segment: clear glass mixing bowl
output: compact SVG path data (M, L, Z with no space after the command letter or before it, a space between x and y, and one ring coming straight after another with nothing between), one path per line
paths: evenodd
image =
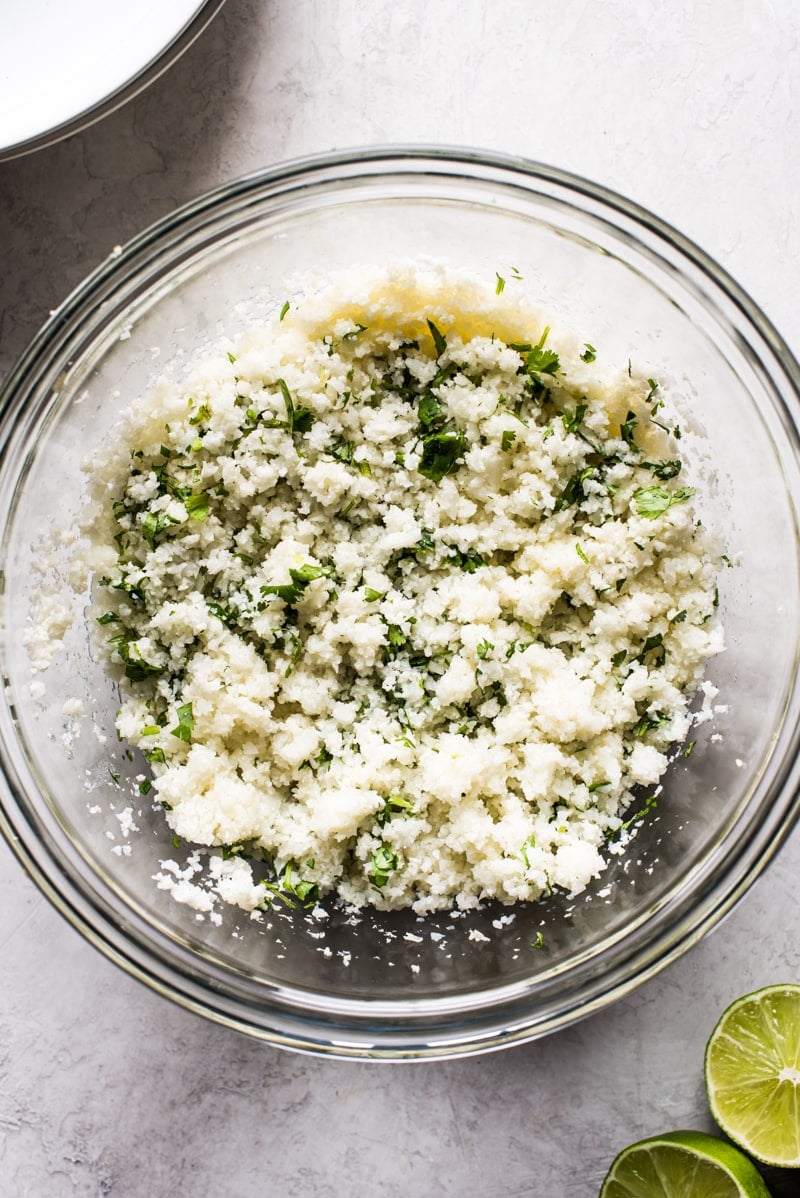
M105 262L54 313L2 387L0 501L2 552L1 828L24 866L68 920L121 967L189 1009L274 1044L341 1056L403 1058L467 1054L540 1036L599 1008L664 966L727 913L783 842L798 812L798 384L798 365L759 309L710 259L671 228L626 200L574 176L531 163L461 150L388 148L326 156L273 169L228 185L163 219ZM728 647L708 671L727 710L697 729L695 752L672 763L657 809L626 852L586 894L517 908L512 922L497 922L509 910L490 907L463 916L368 913L356 923L333 903L323 924L291 911L258 925L236 910L217 927L157 889L152 878L172 849L164 817L130 793L142 763L127 761L112 729L118 698L92 651L83 596L70 597L66 546L48 560L49 582L79 614L41 687L35 685L22 637L41 584L42 543L84 511L83 463L102 447L121 408L173 358L245 321L243 305L282 303L286 277L299 270L331 270L422 253L492 279L517 267L529 295L614 361L670 372L686 395L687 444L696 443L702 517L718 527L739 563L720 577L720 606ZM132 803L140 830L128 855L111 851L120 841L119 811ZM93 716L73 742L64 703L76 697Z

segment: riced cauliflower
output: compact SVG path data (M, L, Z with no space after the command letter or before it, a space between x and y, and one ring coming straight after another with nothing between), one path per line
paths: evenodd
M283 897L310 903L331 890L348 903L419 910L534 899L556 886L576 894L603 870L607 841L619 829L636 787L654 788L691 723L687 708L709 658L723 647L715 610L716 547L694 512L673 423L656 380L598 370L594 347L554 338L538 317L447 272L408 266L355 287L345 281L198 361L182 381L164 380L129 411L119 445L92 479L103 516L93 534L106 563L94 582L99 623L125 683L117 731L151 763L154 791L176 836L194 845L226 846L225 895L247 909Z

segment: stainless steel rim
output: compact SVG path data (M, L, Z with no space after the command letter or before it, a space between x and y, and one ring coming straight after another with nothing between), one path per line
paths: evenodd
M47 146L83 130L119 108L146 88L170 67L189 47L203 31L223 5L224 0L205 0L193 17L162 51L134 76L96 104L61 123L30 138L5 147L0 147L0 162L17 158Z

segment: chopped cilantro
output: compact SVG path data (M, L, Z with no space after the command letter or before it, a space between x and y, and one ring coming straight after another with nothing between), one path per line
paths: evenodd
M668 713L660 711L651 717L646 714L641 717L633 729L633 734L640 739L645 736L648 732L655 730L670 722L670 717Z
M427 427L436 422L442 416L442 408L437 398L433 394L429 393L421 398L418 407L418 415L420 422L423 426Z
M632 449L638 449L635 442L634 437L635 430L638 420L636 413L630 409L627 413L625 421L620 425L620 438Z
M115 645L119 656L125 667L125 674L131 681L140 682L152 675L161 674L165 667L147 661L143 656L134 635L127 628L123 633L110 639L109 643Z
M505 287L505 279L496 271L496 294L499 295L502 293Z
M190 425L195 426L199 424L210 420L212 414L209 405L204 401L188 421Z
M645 462L641 464L648 469L658 478L662 480L668 480L678 475L681 471L682 465L679 460L665 460L658 462Z
M506 430L502 433L501 444L502 451L508 452L511 448L513 443L516 439L516 432L512 430Z
M544 348L550 329L548 325L544 330L538 342L528 350L526 365L527 372L531 375L555 375L560 368L560 361L557 353Z
M333 756L327 748L323 745L314 761L318 768L330 769L330 764L333 760ZM313 869L313 862L308 863Z
M446 339L434 323L428 318L427 324L431 334L434 344L437 361L443 355L447 347Z
M282 322L290 309L290 303L287 299L284 303L280 311L279 317L279 321Z
M657 807L656 795L650 795L645 800L644 806L627 820L622 823L616 831L611 833L612 836L627 830L636 823L642 820L651 811Z
M344 438L339 438L331 445L330 450L333 457L338 460L348 464L353 463L354 443Z
M653 667L657 668L664 664L666 654L666 650L663 644L663 634L657 633L647 637L645 641L642 649L634 660L644 664L648 664ZM647 656L652 654L649 664L647 662Z
M584 351L580 356L581 360L586 363L590 363L596 361L596 349L589 343L585 343Z
M581 426L589 406L585 403L576 404L575 412L571 414L566 411L562 413L562 421L564 429L566 433L575 433Z
M142 535L151 549L155 549L170 528L180 523L178 519L165 512L154 512L148 511L141 522Z
M367 331L367 326L357 323L354 328L350 330L342 336L342 341L352 341L357 339L361 333Z
M418 472L437 484L447 475L455 472L465 448L465 438L463 433L454 431L434 433L422 439L423 450Z
M179 707L177 710L178 722L177 726L171 730L171 734L177 738L185 742L191 742L194 723L192 704L188 703Z
M454 554L447 559L448 563L457 566L467 573L472 574L478 569L486 566L487 564L484 558L476 552L463 552L456 550Z
M588 564L590 560L579 542L575 546L577 555L581 558L581 560Z
M205 520L209 512L209 499L207 493L201 492L201 493L189 495L184 500L184 505L186 508L189 518L196 521L201 521Z
M554 512L557 513L569 507L573 504L581 502L585 497L584 484L588 479L597 478L597 469L592 466L588 466L571 476L554 506Z
M315 416L310 409L303 407L296 407L286 382L280 377L277 382L281 391L287 415L289 434L309 432L315 421Z
M413 804L411 800L401 795L393 794L387 797L383 806L376 815L376 821L382 828L388 822L397 814L401 814L407 817L413 814Z
M378 849L372 854L370 867L368 874L370 882L378 889L382 889L389 880L390 876L398 867L398 857L388 844L382 843Z
M638 513L642 517L649 519L656 519L671 507L687 500L695 494L695 488L685 487L673 490L660 486L653 486L636 492L634 499Z
M396 651L406 645L409 639L398 625L392 624L388 624L387 639L390 649L390 653L392 656L396 655Z
M365 587L364 592L365 601L368 603L372 603L382 599L386 594L369 587Z
M494 648L493 643L484 638L476 647L476 652L479 659L484 660Z
M333 573L333 566L316 566L310 563L306 563L299 568L290 568L291 583L287 584L261 586L260 590L262 595L274 595L280 598L288 605L294 605L301 599L308 585L313 581L322 577L330 577Z

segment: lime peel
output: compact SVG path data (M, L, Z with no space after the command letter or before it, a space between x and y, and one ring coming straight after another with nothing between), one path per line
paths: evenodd
M756 1159L766 1164L786 1168L800 1168L800 985L788 983L770 986L739 998L723 1012L707 1043L705 1057L705 1081L709 1107L716 1122L727 1135Z
M599 1198L689 1198L764 1198L770 1198L766 1185L752 1162L736 1148L713 1136L694 1131L680 1130L640 1141L622 1150L615 1159L602 1185Z

